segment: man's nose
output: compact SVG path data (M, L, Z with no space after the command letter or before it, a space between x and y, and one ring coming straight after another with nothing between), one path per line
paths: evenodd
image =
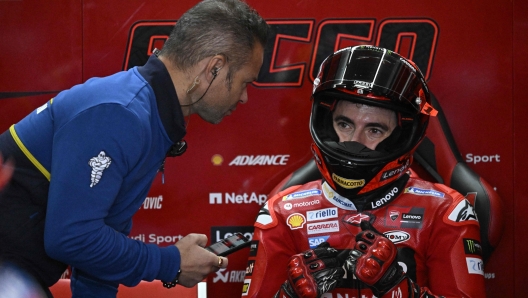
M364 139L363 135L356 130L350 136L349 142L350 141L354 141L360 143L364 145Z

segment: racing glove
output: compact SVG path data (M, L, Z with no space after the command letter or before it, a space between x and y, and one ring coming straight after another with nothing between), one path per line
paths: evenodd
M279 291L275 294L274 298L318 298L325 293L335 288L339 280L341 280L345 272L343 268L343 262L338 260L338 251L330 246L328 242L323 242L314 249L292 256L289 261L287 270L288 278L282 285Z
M345 268L371 289L376 297L381 297L386 293L396 286L400 286L400 289L404 292L402 297L419 297L420 289L411 279L409 279L397 261L397 248L389 239L379 232L367 221L361 221L361 227L362 231L356 237L356 243L353 250L351 250L348 257L345 262Z

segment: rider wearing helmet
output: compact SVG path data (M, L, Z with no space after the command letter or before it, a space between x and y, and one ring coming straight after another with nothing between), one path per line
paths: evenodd
M399 297L484 297L485 293L478 221L472 207L460 193L441 184L435 184L422 180L410 171L413 153L425 135L429 117L436 115L436 111L430 104L430 94L423 75L413 62L389 50L372 46L357 46L339 50L325 59L314 82L310 123L310 129L313 140L312 150L316 164L323 178L303 185L292 186L270 198L261 210L255 224L255 231L244 283L243 296L258 297Z
M429 104L429 91L421 73L413 63L397 54L380 48L363 46L339 51L327 59L322 65L314 84L312 111L310 123L311 132L314 142L313 150L321 173L330 186L343 196L355 197L379 192L379 188L389 184L403 175L410 164L412 154L424 136L430 112L436 112ZM354 141L339 140L333 122L336 108L344 102L382 108L378 111L388 110L395 114L397 123L391 134L374 148L369 148L364 144Z

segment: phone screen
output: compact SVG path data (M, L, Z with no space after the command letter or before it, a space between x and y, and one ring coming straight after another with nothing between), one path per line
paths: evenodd
M251 242L244 236L240 233L235 233L235 234L220 241L213 244L206 248L217 255L221 256L225 256L238 250L244 247L249 246Z

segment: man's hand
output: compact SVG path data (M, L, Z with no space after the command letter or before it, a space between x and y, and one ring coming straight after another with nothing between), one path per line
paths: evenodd
M398 264L396 259L397 253L397 248L390 240L380 233L367 221L361 221L362 232L356 236L356 244L350 253L345 265L348 271L352 273L360 280L371 288L376 296L380 297L392 288L404 280L406 276L402 269Z
M181 261L180 269L181 271L178 283L185 287L192 287L205 278L209 274L222 268L226 268L228 264L228 259L226 258L217 256L203 248L207 243L207 236L200 234L189 234L177 242L175 245L180 251Z
M314 298L321 297L321 295L335 288L339 280L341 280L345 272L342 266L343 264L337 259L338 251L330 246L327 242L323 242L319 246L312 250L308 250L302 253L292 256L288 264L288 279L281 287L275 297Z

